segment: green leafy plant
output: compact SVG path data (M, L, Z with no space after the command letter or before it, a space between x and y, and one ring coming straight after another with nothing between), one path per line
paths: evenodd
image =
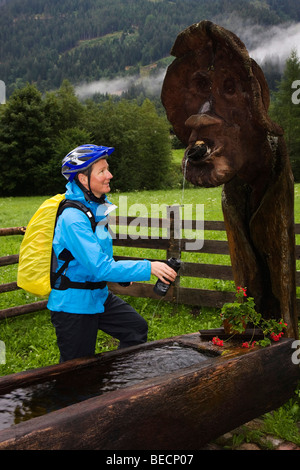
M271 340L275 341L279 341L284 334L284 331L287 325L282 319L280 321L273 319L265 320L261 314L256 311L255 304L253 297L248 297L246 292L248 288L244 287L237 287L236 296L236 300L233 302L224 304L221 310L221 316L225 329L227 328L231 332L233 336L237 334L243 334L248 324L253 325L253 332L252 339L248 342L244 342L241 346L247 348L252 347L256 344L263 347L271 344ZM263 339L258 341L253 341L256 328L261 330L263 334ZM223 346L224 341L219 339L218 337L213 337L213 344L219 346Z
M223 305L221 312L221 317L223 321L226 321L230 327L231 331L240 334L244 332L245 328L248 323L252 323L254 325L258 325L261 319L261 314L257 313L255 309L255 305L253 297L247 297L246 288L238 287L236 294L236 301L231 303L227 303Z

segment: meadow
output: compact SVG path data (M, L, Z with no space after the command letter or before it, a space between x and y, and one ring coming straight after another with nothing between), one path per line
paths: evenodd
M51 324L48 311L44 311L0 321L0 339L6 343L6 365L0 365L0 375L52 364L58 361L58 353L54 330ZM201 328L212 328L220 326L219 310L205 307L196 310L188 306L177 304L172 304L151 299L135 298L128 296L124 297L145 317L149 324L149 340L154 340L175 335L197 331ZM185 188L184 191L180 188L162 191L147 191L127 193L110 193L110 200L117 205L126 199L128 209L135 207L135 211L141 207L147 210L150 216L152 205L166 206L180 204L204 204L204 220L223 220L221 205L221 188ZM32 215L46 197L0 198L0 227L11 227L26 226ZM208 279L182 278L181 285L185 287L193 287L226 290L234 290L234 285L232 281L220 281ZM0 294L0 309L33 302L40 299L22 290ZM182 253L182 261L205 262L219 264L230 264L230 256L195 253ZM136 256L147 258L165 259L165 251L116 247L113 252L117 255ZM0 256L5 256L18 253L23 236L13 236L1 237ZM103 333L99 332L96 352L102 352L116 347L116 341ZM1 283L15 282L17 275L17 264L0 268L1 277ZM300 223L300 185L295 185L295 221ZM205 232L203 238L216 239L226 239L226 233L218 231ZM140 212L136 212L131 215L139 216ZM151 278L150 282L154 283L156 278Z
M0 322L0 339L6 343L6 365L0 365L1 375L51 364L58 362L59 357L54 330L51 323L49 312L45 311L4 320ZM154 340L175 335L197 331L201 328L211 328L219 326L220 322L218 310L203 308L197 316L191 314L191 308L183 305L175 305L165 302L160 302L159 306L156 300L125 297L145 318L149 325L149 340ZM46 198L42 197L0 198L0 227L11 227L26 226L34 212ZM110 194L110 200L117 205L122 198L126 197L128 207L139 204L151 211L151 206L156 204L165 205L181 204L183 196L182 188L164 191L121 193ZM201 188L194 189L186 188L184 192L184 202L190 204L203 204L206 220L222 220L222 213L220 205L221 188L216 188L205 190ZM32 302L40 299L21 290L0 295L0 308L7 308ZM15 235L1 238L0 257L18 253L22 236ZM163 258L166 254L158 250L139 250L133 249L129 250L123 247L115 247L114 254L123 254L135 256ZM103 333L99 331L96 352L102 352L116 347L116 341ZM17 274L17 265L1 267L1 283L15 282ZM210 235L215 238L224 236L223 232L216 232ZM150 282L156 282L152 278Z
M48 311L38 312L0 321L0 338L6 345L6 363L0 366L0 376L12 373L58 363L59 357L55 334ZM125 296L124 298L147 320L149 327L148 341L199 331L200 329L221 327L219 309L206 308L194 309L189 306L174 304L163 301ZM204 220L223 220L221 205L221 188L193 188L186 186L183 192L180 184L177 189L162 191L147 191L110 194L110 200L117 205L126 196L128 207L139 204L147 208L150 214L151 205L204 204ZM285 406L265 417L266 427L279 436L300 444L300 436L296 425L300 420L300 392L298 388L294 399L290 400ZM0 227L9 227L26 226L34 212L46 198L42 197L24 197L20 198L0 198ZM0 295L0 308L29 303L38 299L20 290ZM1 237L0 257L18 253L22 236ZM117 348L117 341L100 331L97 338L96 354ZM0 268L1 284L16 281L17 265ZM133 251L117 246L114 253L136 256L150 257L148 250ZM216 283L223 281L204 280L200 287L198 279L189 279L184 286L210 288L210 283L215 282L213 287L217 289ZM295 185L295 221L300 224L300 185ZM229 257L214 255L206 255L211 263L226 264L230 263ZM226 239L225 232L208 232L203 236L213 239ZM202 254L183 254L189 260L205 262L207 258ZM163 258L166 253L151 250L151 257ZM233 283L221 284L220 289L232 289Z

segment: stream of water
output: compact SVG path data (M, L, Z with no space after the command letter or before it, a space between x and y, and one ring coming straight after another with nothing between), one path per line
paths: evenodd
M184 164L183 175L182 191L181 202L181 206L183 206L184 202L185 185L186 177L186 172L187 168L188 158L185 158Z

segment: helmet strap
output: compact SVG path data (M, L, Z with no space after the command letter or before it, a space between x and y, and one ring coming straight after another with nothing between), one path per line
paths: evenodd
M91 167L89 168L88 169L88 185L89 189L88 189L80 182L78 176L78 172L75 177L75 179L74 177L76 183L79 187L84 193L86 200L89 200L95 202L99 204L103 204L105 201L106 195L104 194L103 193L99 199L97 196L95 196L91 189L90 184L91 171Z

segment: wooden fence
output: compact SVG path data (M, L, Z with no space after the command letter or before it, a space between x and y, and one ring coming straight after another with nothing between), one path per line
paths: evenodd
M211 240L206 234L203 246L197 250L193 249L194 238L181 238L176 235L181 227L177 226L179 220L173 210L168 213L167 219L139 218L138 220L140 227L146 227L167 228L168 234L163 236L160 234L156 239L148 236L132 237L117 234L114 240L114 246L120 246L135 249L165 250L165 259L172 257L179 257L185 252L201 253L223 255L229 255L228 244L226 240ZM232 269L230 265L189 262L183 262L175 283L170 289L164 300L188 305L220 308L225 302L232 301L234 297L234 287L231 292L219 290L183 287L181 281L184 277L233 281ZM122 287L117 284L109 283L109 287L112 292L136 297L159 298L153 291L153 284L138 282L127 288ZM0 319L11 317L46 309L47 299L28 304L0 310ZM206 233L210 231L225 231L224 223L215 221L204 221L204 228ZM0 236L15 235L24 235L26 228L22 227L0 229ZM0 258L0 267L19 263L17 254ZM115 223L119 227L133 223L136 218L120 216L116 218ZM0 285L0 294L19 289L16 282ZM114 256L115 260L126 259L138 260L143 258L128 256ZM187 221L194 232L199 226L199 222L193 221ZM296 259L300 260L300 246L296 246ZM297 286L300 286L300 271L296 271ZM300 234L300 224L295 224L295 233ZM300 310L300 299L297 299L298 313ZM158 259L146 257L152 261Z

